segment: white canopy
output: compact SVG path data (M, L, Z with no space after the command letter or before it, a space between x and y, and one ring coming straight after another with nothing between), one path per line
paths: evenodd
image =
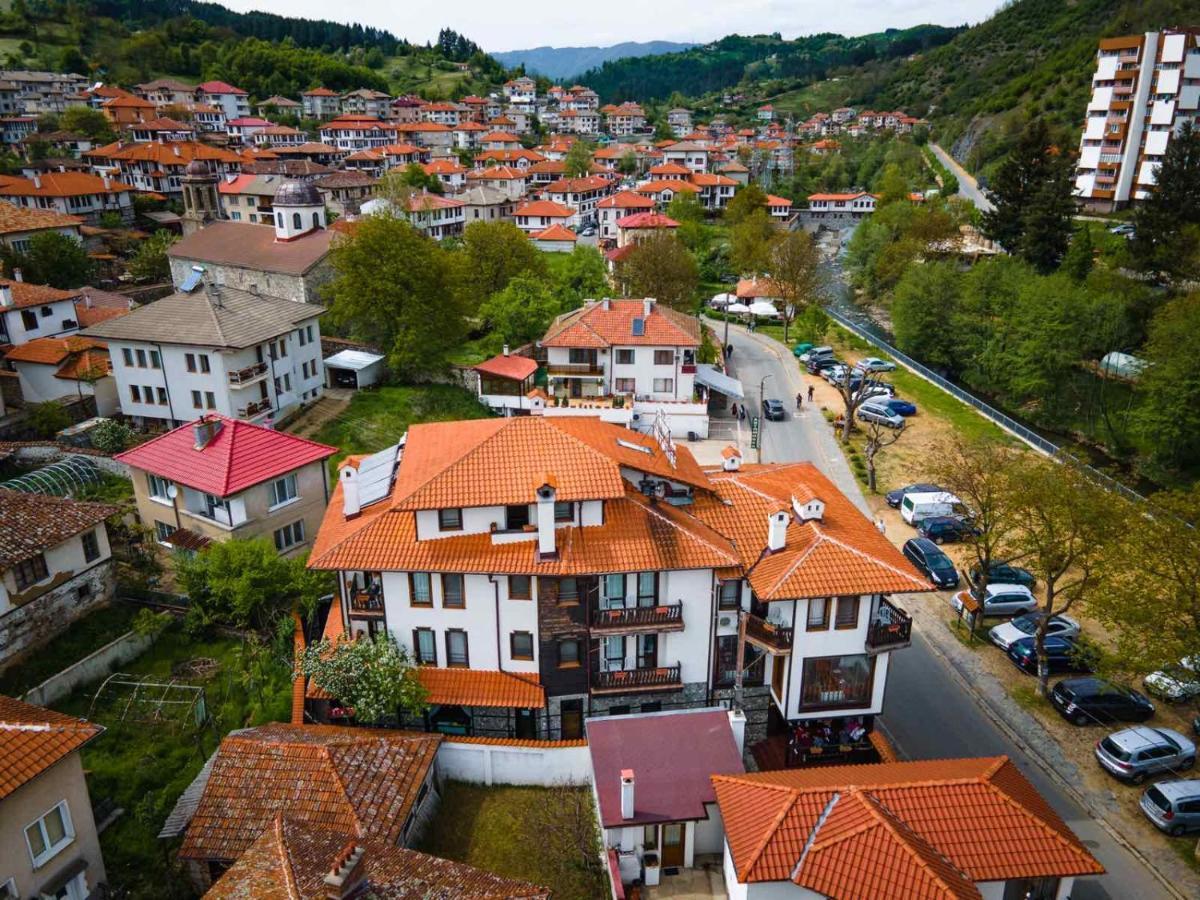
M739 400L744 398L743 390L740 381L725 374L709 364L698 364L696 368L695 379L699 383L731 398Z
M779 313L774 304L763 300L757 300L750 305L749 311L756 316L773 317L778 317Z
M384 360L384 356L359 350L345 349L331 356L324 360L324 365L328 367L360 371Z
M750 307L739 302L731 303L726 309L726 312L733 313L748 313L752 310Z
M710 305L713 307L724 307L732 303L736 302L736 295L729 293L718 293L711 298Z

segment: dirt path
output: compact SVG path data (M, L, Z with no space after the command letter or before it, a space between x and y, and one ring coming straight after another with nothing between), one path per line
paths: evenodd
M284 430L299 437L310 438L325 424L341 415L349 406L351 395L350 391L335 393L328 390L320 399L285 426Z

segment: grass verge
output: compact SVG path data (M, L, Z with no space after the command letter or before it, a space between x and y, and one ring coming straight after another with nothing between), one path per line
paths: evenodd
M66 631L0 675L0 694L18 697L48 678L89 655L130 630L136 610L130 603L115 602L110 605L94 611L72 623Z

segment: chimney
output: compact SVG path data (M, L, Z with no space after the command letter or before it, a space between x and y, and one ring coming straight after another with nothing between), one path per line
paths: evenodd
M740 755L744 751L744 747L746 724L746 717L744 712L739 709L731 709L728 713L730 725Z
M802 522L815 521L821 521L823 517L824 507L823 501L814 497L802 502L793 496L792 501L793 510L798 520Z
M343 494L343 511L345 519L352 519L359 515L361 508L357 470L351 466L343 466L339 473Z
M644 317L648 318L651 316L656 300L655 298L645 298L643 302L644 306Z
M35 173L32 178L33 184L35 189L40 190L42 186L40 175Z
M344 900L356 894L366 878L366 868L363 864L365 849L351 841L334 858L332 868L324 877L325 893L326 900Z
M13 297L11 288L8 284L0 285L0 308L8 308L13 306Z
M602 300L602 306L603 310L607 311L611 310L611 298L605 296Z
M13 272L13 279L18 282L23 282L23 270L19 267L14 267Z
M105 191L109 191L111 188L111 178L106 174L102 176L102 181L103 187Z
M223 422L218 419L207 419L203 416L193 424L194 440L194 449L198 451L205 449L223 428Z
M89 309L93 308L93 300L89 292L84 292L84 300L85 308Z
M780 510L768 515L768 533L767 548L769 552L776 552L783 549L786 543L786 532L790 517L786 510Z
M739 471L742 461L742 456L741 452L737 447L730 445L725 448L722 452L723 460L723 469L726 471Z
M181 156L181 152L178 145L173 145L172 149L173 149L174 156L179 157Z
M621 818L627 820L634 817L634 798L635 778L633 769L622 769L620 773L620 800Z
M508 344L504 344L502 350L502 355L506 357L510 356L510 348Z
M536 490L537 504L538 553L540 559L552 559L557 557L554 506L555 508L556 489L549 479Z

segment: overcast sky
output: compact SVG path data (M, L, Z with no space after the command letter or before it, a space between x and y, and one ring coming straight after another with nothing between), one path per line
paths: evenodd
M317 19L352 20L390 30L398 36L420 44L435 39L440 28L450 26L491 52L543 46L605 46L626 41L669 40L705 43L731 33L745 34L779 32L786 38L826 31L854 35L925 23L948 25L971 24L986 18L1000 5L999 0L794 0L609 0L598 5L559 0L528 0L514 5L493 0L458 0L442 4L421 0L355 0L342 4L321 0L220 0L228 7L242 11L254 9Z

